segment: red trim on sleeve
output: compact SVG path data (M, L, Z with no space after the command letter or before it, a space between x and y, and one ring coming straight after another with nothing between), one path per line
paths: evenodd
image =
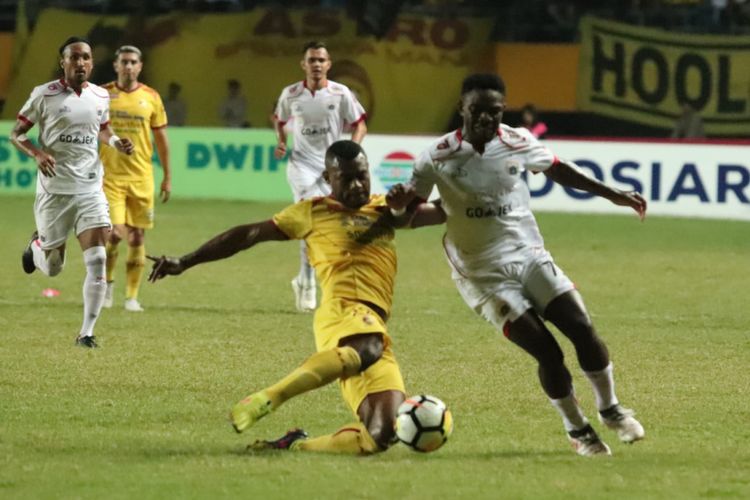
M19 113L17 116L17 119L22 121L28 125L31 126L35 125L34 124L34 122L33 122L24 116Z
M352 123L351 122L351 126L354 126L358 124L363 121L366 121L367 117L367 113L363 113L357 120Z
M108 121L100 125L100 131L104 130L105 129L110 125L110 121Z
M279 119L278 115L275 112L274 115L274 120L278 123L283 126L289 121L283 121Z
M461 142L463 141L462 135L462 131L460 128L456 130L455 135L458 141Z
M557 156L553 154L553 161L552 161L550 166L547 170L554 168L561 163L561 161ZM540 173L541 172L537 170L533 170L531 174L536 175Z
M509 337L510 333L510 321L506 321L503 326L503 335L507 338L511 338Z

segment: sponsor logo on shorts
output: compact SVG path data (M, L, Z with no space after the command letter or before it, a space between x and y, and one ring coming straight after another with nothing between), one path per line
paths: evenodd
M58 113L64 114L62 113L67 113L71 112L71 108L70 108L66 105L64 105L58 109Z

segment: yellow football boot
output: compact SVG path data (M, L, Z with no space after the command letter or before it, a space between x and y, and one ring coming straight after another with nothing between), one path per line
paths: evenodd
M235 404L230 413L230 420L236 432L240 433L252 426L259 420L268 414L272 411L271 407L272 403L264 391L254 393Z

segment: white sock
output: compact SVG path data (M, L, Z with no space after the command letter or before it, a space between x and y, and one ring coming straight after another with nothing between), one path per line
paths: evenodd
M601 411L609 408L619 403L614 391L613 364L610 362L603 370L591 372L584 371L584 373L591 383L595 397L598 411Z
M563 398L557 399L550 399L551 404L557 409L563 420L563 422L566 432L568 432L581 429L590 423L583 414L575 398L575 393L571 390L571 394Z
M94 327L100 313L106 292L106 254L105 247L101 246L97 246L88 249L83 252L83 257L86 268L86 274L83 285L83 294L84 308L83 321L80 336L92 336Z
M314 269L310 264L308 258L306 245L305 241L301 241L300 254L300 269L297 280L300 285L304 288L316 287L315 273Z
M50 250L48 255L43 249L42 250L36 239L31 245L35 267L48 276L56 276L61 272L64 266L64 260L59 250L57 249Z

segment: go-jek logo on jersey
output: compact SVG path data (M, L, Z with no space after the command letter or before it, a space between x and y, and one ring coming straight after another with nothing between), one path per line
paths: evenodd
M301 133L305 136L314 136L326 134L331 131L331 126L323 126L311 125L313 126L303 127Z
M410 180L415 161L415 157L407 152L398 151L387 154L374 171L375 176L379 179L385 190L389 189L395 184L408 182Z
M96 142L96 137L92 136L86 136L67 134L61 134L59 137L59 141L64 143L83 144L92 144Z

